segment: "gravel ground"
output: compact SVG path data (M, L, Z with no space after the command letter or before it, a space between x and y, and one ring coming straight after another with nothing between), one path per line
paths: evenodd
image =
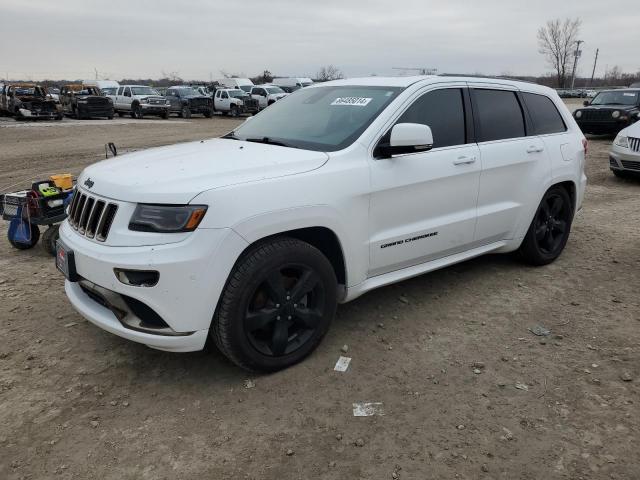
M526 267L511 256L491 255L375 291L339 308L337 319L318 351L300 365L268 376L248 376L215 351L189 354L162 353L121 339L90 325L74 312L64 295L62 278L41 248L20 252L0 240L0 479L173 479L204 478L227 479L445 479L634 479L640 477L640 401L639 292L640 242L640 182L618 180L608 172L607 151L612 139L591 139L587 171L590 181L583 210L577 217L566 251L555 264L539 268ZM0 120L0 187L48 173L79 172L82 167L103 157L105 142L112 141L125 151L219 135L233 128L237 120L219 119L165 120L64 121L57 124L14 124L12 120ZM380 402L381 416L353 417L354 402ZM353 358L345 373L332 370L340 354ZM552 331L548 337L537 337L529 330L539 324ZM1 222L0 236L6 236L6 223Z

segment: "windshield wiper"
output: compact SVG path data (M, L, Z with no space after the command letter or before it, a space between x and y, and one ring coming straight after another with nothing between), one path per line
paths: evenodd
M292 145L277 140L271 139L268 137L262 137L260 138L249 138L245 139L245 141L250 142L267 144L285 147L290 148L299 148Z
M240 138L236 136L234 131L232 131L227 134L221 137L222 138L236 140L241 140Z

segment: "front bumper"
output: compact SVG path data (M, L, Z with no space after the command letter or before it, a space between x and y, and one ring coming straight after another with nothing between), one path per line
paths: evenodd
M580 121L576 119L578 125L582 132L586 134L603 135L615 134L617 133L631 124L632 123L626 120L622 121L613 121L601 122L595 121Z
M112 105L109 104L105 105L78 104L77 109L78 113L82 116L89 117L113 117L114 113L114 109Z
M623 170L629 172L640 174L640 152L634 152L627 148L620 147L614 144L609 154L610 170Z
M168 113L169 109L169 105L146 104L140 103L141 107L144 114L155 115L162 115Z
M178 351L195 351L203 348L218 300L235 260L248 244L231 229L198 229L181 242L161 245L128 247L116 247L93 242L81 236L64 221L60 230L60 239L74 254L76 270L82 281L75 283L66 281L65 290L74 308L82 315L97 326L117 335L161 350ZM159 281L154 287L142 287L127 285L119 281L114 272L114 268L130 270L151 270L159 272ZM123 306L122 299L132 299L151 309L164 323L165 328L149 328L140 322L135 313ZM109 300L108 304L118 306L125 313L119 316L102 301L91 295L92 291Z

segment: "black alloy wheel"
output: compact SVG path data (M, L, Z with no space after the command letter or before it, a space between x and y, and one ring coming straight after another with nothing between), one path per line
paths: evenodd
M337 283L334 270L327 258L316 248L297 239L282 237L268 240L251 247L238 261L231 274L219 301L218 309L212 323L211 336L220 350L237 365L252 371L275 371L297 363L313 351L323 338L334 316L337 303Z
M567 242L569 235L573 218L573 205L567 190L561 186L553 186L546 192L541 202L520 248L520 253L525 260L534 265L545 265L555 260L562 252Z
M290 354L302 346L313 336L323 317L326 309L324 288L317 273L305 265L297 264L285 264L271 271L264 277L253 294L245 313L244 323L248 338L253 347L264 355L275 357Z

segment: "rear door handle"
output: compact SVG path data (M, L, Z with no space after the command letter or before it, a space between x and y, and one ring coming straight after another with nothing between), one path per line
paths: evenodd
M472 164L476 162L476 157L472 157L462 156L456 159L453 163L455 165L465 165Z
M531 146L525 151L528 153L539 153L543 151L544 149L544 147Z

